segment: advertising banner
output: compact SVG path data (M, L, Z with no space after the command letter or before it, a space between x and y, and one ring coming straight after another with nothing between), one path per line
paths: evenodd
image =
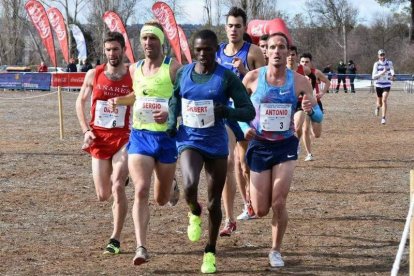
M47 73L24 73L21 78L22 84L22 88L25 90L45 90L49 91L50 90L51 82L51 75L53 74Z
M53 7L47 10L47 14L51 25L54 31L59 42L62 53L66 63L69 63L69 57L68 42L67 29L64 20L63 16L57 8Z
M25 4L25 8L32 22L37 30L48 53L52 63L56 67L57 65L56 55L55 51L53 37L49 20L45 10L43 6L40 2L34 0L30 0Z
M106 11L103 16L103 19L110 31L115 32L115 31L120 33L124 36L125 42L126 50L125 54L131 63L134 63L135 61L134 55L125 27L119 15L112 11Z
M58 73L52 74L51 86L54 87L59 87L57 86L68 88L81 88L85 77L86 73L81 72L79 73Z
M178 32L177 24L175 19L174 14L170 7L164 2L156 2L152 7L152 11L154 15L162 26L167 37L175 54L177 60L180 64L182 63L181 56L180 40Z

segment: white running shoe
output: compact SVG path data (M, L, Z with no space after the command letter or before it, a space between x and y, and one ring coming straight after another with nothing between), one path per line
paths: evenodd
M381 124L385 125L386 124L386 120L387 119L383 118L382 117Z
M237 220L247 220L256 219L257 217L254 213L253 209L252 211L251 209L251 214L249 214L249 208L246 204L242 212L238 217L237 215Z
M374 112L376 117L377 116L379 115L379 109L381 108L377 107L376 107Z
M305 161L313 161L314 159L313 155L310 153L308 154L307 155L304 160Z
M249 214L247 208L244 208L242 212L238 217L237 215L237 220L248 220L252 219Z
M271 251L269 254L269 263L271 267L284 267L284 262L280 253L281 252L275 251Z

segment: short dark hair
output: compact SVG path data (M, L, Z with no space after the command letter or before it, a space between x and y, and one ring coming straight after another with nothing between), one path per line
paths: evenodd
M228 20L229 16L238 17L242 17L244 25L248 24L247 23L247 16L244 10L236 6L232 6L226 16L226 21Z
M289 51L294 51L297 55L298 53L298 51L296 46L294 45L290 45L289 47Z
M289 40L286 34L282 32L277 32L270 34L268 39L269 39L275 36L280 36L284 37L287 43L287 48L290 49L290 45Z
M243 36L243 40L249 43L253 43L251 36L247 33L244 33Z
M267 34L262 34L264 35L260 36L259 40L262 41L267 41L269 37L269 35Z
M115 41L120 43L121 47L124 48L125 48L125 40L122 34L118 32L107 32L105 37L104 39L104 43L109 42Z
M299 57L302 58L309 58L310 61L312 61L312 55L309 53L304 53Z
M218 44L218 39L216 34L212 31L208 29L204 29L199 31L194 35L193 40L193 44L196 39L210 40L211 41L217 46Z

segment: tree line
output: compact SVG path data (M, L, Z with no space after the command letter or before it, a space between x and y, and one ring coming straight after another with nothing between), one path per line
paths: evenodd
M414 73L414 65L410 58L414 56L413 29L413 0L399 0L395 1L377 0L380 4L387 5L396 10L392 15L380 16L368 25L359 14L358 7L354 6L355 1L345 0L309 0L303 8L306 12L294 15L289 15L284 11L278 9L277 1L267 0L204 0L201 8L204 12L203 24L185 29L191 46L191 34L201 28L210 28L216 31L221 41L226 41L224 29L225 15L229 8L234 5L245 9L249 19L262 19L266 20L278 17L284 19L300 52L309 52L313 55L314 63L318 68L322 68L329 64L335 69L340 60L346 61L352 60L356 63L359 73L370 73L374 62L377 58L377 49L385 49L388 57L393 60L397 73ZM98 59L103 60L102 37L107 30L102 19L103 13L108 10L112 10L118 13L126 24L133 49L137 58L142 58L142 53L139 46L139 30L136 23L153 18L149 7L156 1L132 0L40 0L46 7L55 6L61 10L68 24L76 23L83 32L87 43L89 59L93 61ZM2 35L0 39L0 65L5 64L13 65L20 64L28 65L39 64L42 59L50 64L36 31L29 21L24 8L25 0L0 0L0 31ZM184 11L184 0L165 0L174 11L178 23L187 16ZM76 57L76 46L71 38L69 42L71 56ZM59 65L65 66L61 53L57 49ZM85 23L79 21L80 13L87 14Z

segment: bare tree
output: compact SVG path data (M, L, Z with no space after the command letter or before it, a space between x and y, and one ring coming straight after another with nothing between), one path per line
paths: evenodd
M204 6L203 6L205 11L204 16L205 16L206 24L209 27L211 27L213 23L212 23L213 21L212 0L204 0Z
M277 17L281 17L281 12L277 10L277 1L275 0L223 0L223 5L227 8L231 8L229 7L236 6L241 8L247 13L248 20L257 19L262 19L264 20L273 19Z
M306 5L311 19L315 26L319 26L326 27L331 30L333 35L335 35L335 41L343 50L343 59L347 61L347 35L355 26L357 22L358 10L352 6L347 0L307 0Z
M22 63L24 44L24 38L20 35L16 35L23 33L25 25L24 25L26 14L24 7L25 1L21 0L1 0L0 25L1 36L0 41L0 63L15 64Z
M404 4L407 4L408 10L409 8L410 20L411 18L410 23L409 29L410 27L409 37L409 41L412 43L414 43L414 0L377 0L378 3L382 5L392 6L396 6Z

